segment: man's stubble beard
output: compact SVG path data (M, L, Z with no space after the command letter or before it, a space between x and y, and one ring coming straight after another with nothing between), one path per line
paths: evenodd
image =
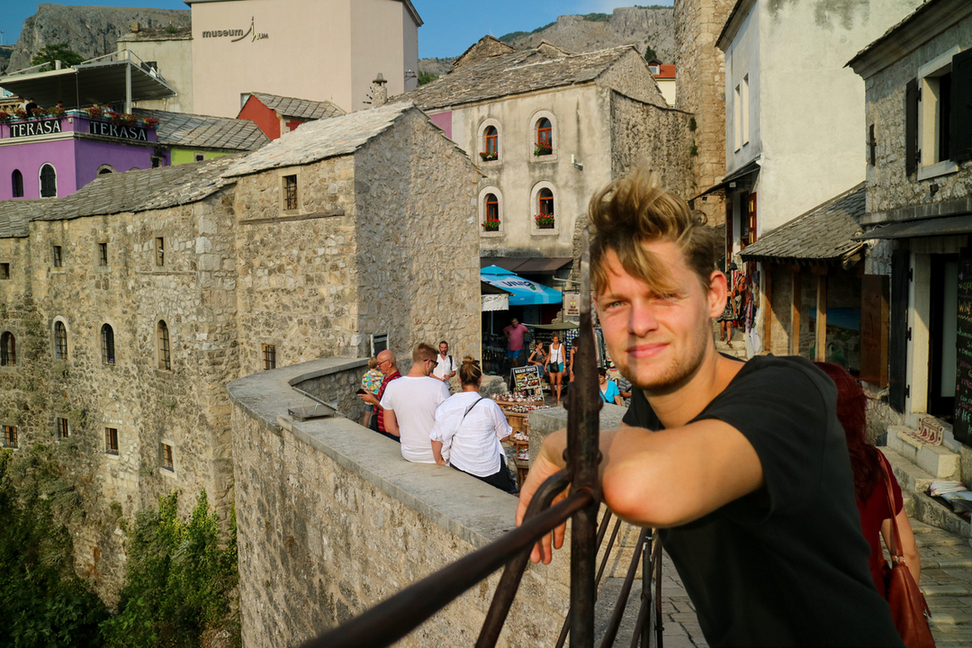
M631 365L621 368L621 374L631 382L633 386L651 395L663 395L676 391L690 381L698 371L705 356L706 348L706 336L711 334L701 325L695 332L695 339L694 350L691 356L680 362L679 357L672 358L672 363L661 369L661 375L652 376L646 381L641 381ZM711 325L710 321L706 320L707 325Z

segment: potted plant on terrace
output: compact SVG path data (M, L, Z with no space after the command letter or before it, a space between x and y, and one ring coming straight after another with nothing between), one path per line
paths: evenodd
M534 217L538 228L543 229L550 229L554 228L555 222L555 218L553 213L541 213Z
M493 219L489 218L484 222L482 224L483 230L489 232L493 232L498 231L501 222L497 219Z
M0 123L5 123L13 119L13 116L9 113L6 112L2 110L0 110Z
M149 117L143 120L144 125L151 129L156 129L159 123L159 120L154 118Z
M98 105L93 105L85 110L89 117L94 118L101 118L104 114L102 109Z
M63 117L66 113L65 109L58 106L54 106L48 110L48 114L52 117L58 118Z
M15 108L14 113L15 118L19 120L26 120L28 117L26 112L23 108L17 107L19 108Z
M545 143L538 143L535 148L534 155L537 156L550 155L552 152L552 145Z
M483 161L492 161L498 159L497 154L492 152L480 152L479 155Z

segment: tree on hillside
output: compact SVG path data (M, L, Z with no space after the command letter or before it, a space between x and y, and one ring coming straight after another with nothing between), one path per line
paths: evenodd
M429 72L419 71L418 77L418 81L419 85L423 85L435 80L439 78L435 73Z
M656 60L658 58L656 53L654 49L649 45L647 45L644 57L646 61Z
M38 65L44 63L50 63L53 65L55 61L60 60L64 65L71 66L77 65L84 60L82 56L67 48L67 43L58 43L46 45L34 55L31 61L31 65Z

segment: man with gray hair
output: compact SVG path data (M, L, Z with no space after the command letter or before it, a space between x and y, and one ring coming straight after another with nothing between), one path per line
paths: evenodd
M407 375L388 385L380 401L384 416L384 423L387 432L400 438L402 455L407 461L436 464L431 445L430 433L434 424L436 408L450 396L447 384L430 376L436 366L436 349L425 343L420 343L413 350L413 364Z

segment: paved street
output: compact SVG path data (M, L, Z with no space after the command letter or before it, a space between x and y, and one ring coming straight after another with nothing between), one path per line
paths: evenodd
M922 560L921 587L932 612L931 628L938 648L967 648L972 645L972 547L957 536L914 520L912 524ZM664 622L664 648L702 648L708 645L702 635L694 609L669 558L665 554L663 564L662 591ZM598 643L606 627L613 607L623 582L623 578L608 578L604 583L599 595L596 618ZM638 610L640 581L636 581L615 645L629 646Z

